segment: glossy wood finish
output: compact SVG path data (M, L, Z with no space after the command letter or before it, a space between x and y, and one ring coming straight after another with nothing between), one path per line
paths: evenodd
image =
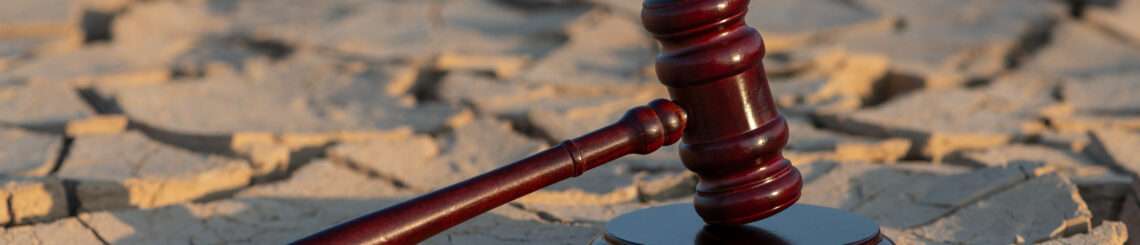
M657 57L656 70L661 82L667 86L674 101L682 107L690 118L681 144L681 158L687 168L699 175L700 179L694 201L697 213L709 224L745 224L771 216L792 205L799 199L802 182L800 174L779 152L788 141L788 129L785 121L775 107L761 60L766 52L760 33L743 22L749 0L647 0L643 5L642 20L645 27L662 45L662 53Z
M662 45L662 53L657 57L656 71L676 103L660 100L631 111L617 123L480 176L328 229L297 242L303 244L414 243L526 194L582 173L601 164L631 153L646 154L683 138L680 156L686 167L700 176L693 206L704 223L719 225L716 234L731 230L750 231L746 226L723 226L737 224L750 224L778 213L793 205L799 198L802 185L800 174L779 152L788 140L788 126L776 110L761 61L765 52L761 34L744 23L748 0L649 0L644 3L642 19L645 26ZM765 234L745 232L742 236L762 239Z
M879 227L872 220L836 209L802 204L796 204L777 214L766 219L742 225L706 225L689 204L675 204L635 211L610 221L606 226L606 234L593 242L594 245L621 244L652 244L657 245L680 244L845 244L870 245L889 245L894 243L880 234Z
M686 124L686 115L676 104L662 99L629 111L616 123L578 138L566 141L555 147L471 179L341 224L296 242L297 244L410 244L418 242L471 218L537 190L565 179L577 176L588 170L628 154L647 154L678 141Z

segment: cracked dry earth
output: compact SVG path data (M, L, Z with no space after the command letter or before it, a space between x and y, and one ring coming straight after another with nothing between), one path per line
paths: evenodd
M626 109L667 95L651 68L657 45L639 26L640 0L438 0L434 1L294 0L3 0L0 13L0 244L281 244L358 215L473 176L616 120ZM1140 228L1140 184L1134 184L1140 165L1140 24L1140 0L753 0L746 20L764 34L769 48L765 62L777 102L790 123L792 137L784 153L804 173L805 187L801 202L839 208L875 219L898 244L1123 244ZM506 205L432 238L428 244L584 244L597 236L607 220L631 210L690 200L696 179L680 165L675 147L652 154L624 158Z

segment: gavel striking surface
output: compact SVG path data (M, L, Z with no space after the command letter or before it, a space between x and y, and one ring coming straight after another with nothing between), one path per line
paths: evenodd
M645 244L665 245L672 244L696 244L700 245L719 244L846 244L869 245L889 245L894 243L881 235L878 227L872 220L835 209L803 204L798 204L766 219L742 225L705 225L688 204L674 204L665 206L635 211L612 220L606 225L607 234L594 241L592 245Z

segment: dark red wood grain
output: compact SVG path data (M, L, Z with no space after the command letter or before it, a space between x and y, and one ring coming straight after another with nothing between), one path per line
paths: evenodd
M331 228L297 242L301 244L405 244L418 242L446 229L510 201L628 154L646 154L682 139L681 158L686 167L701 178L693 204L704 223L716 225L746 224L772 216L791 206L799 199L802 182L800 174L779 152L788 141L788 126L775 107L761 60L766 52L759 32L744 23L748 0L646 0L642 14L643 25L661 43L662 52L657 59L656 70L662 83L666 85L675 103L662 100L631 110L617 123L485 174Z
M676 104L660 98L646 106L635 108L626 113L617 123L598 130L479 176L333 227L296 242L296 244L410 244L418 242L460 223L537 190L565 179L577 176L588 170L628 154L647 154L679 140L686 124L686 115Z
M779 152L788 141L788 126L775 107L761 60L766 51L760 34L744 22L749 0L719 0L689 1L646 0L643 7L642 22L661 44L663 52L657 57L656 70L661 82L667 86L674 101L682 107L690 118L685 130L681 150L681 157L686 167L700 176L694 203L698 214L708 224L745 224L771 216L792 205L798 200L802 186L801 174Z

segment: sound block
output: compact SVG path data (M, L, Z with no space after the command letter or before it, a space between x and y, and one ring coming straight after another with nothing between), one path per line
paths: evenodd
M674 204L665 206L644 209L625 214L610 221L606 226L606 234L593 241L593 245L644 244L848 244L871 245L893 245L893 241L880 234L879 226L873 221L861 216L836 209L804 204L796 204L771 217L744 225L706 225L700 217L696 214L692 204Z

